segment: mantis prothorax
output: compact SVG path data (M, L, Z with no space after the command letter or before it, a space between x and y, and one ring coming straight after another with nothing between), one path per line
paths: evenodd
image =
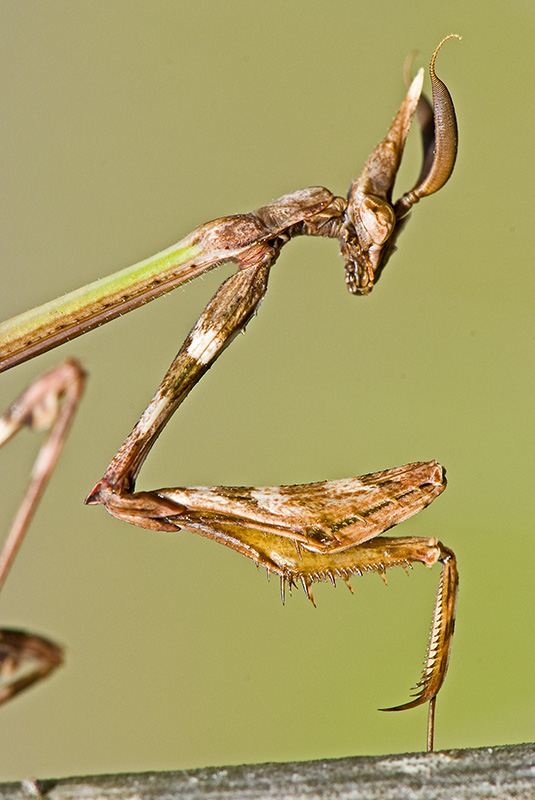
M388 710L407 709L429 701L428 749L433 749L434 703L446 673L452 639L458 578L454 553L434 538L377 538L385 531L426 507L446 488L444 469L435 461L414 463L366 476L304 485L251 488L237 487L170 488L136 493L135 482L146 457L171 415L238 332L243 331L265 294L270 270L284 245L297 234L338 238L345 265L347 287L352 294L365 295L372 290L392 253L414 203L442 188L453 170L457 147L455 111L448 91L435 72L435 59L444 39L432 55L430 70L433 98L432 106L422 97L423 69L418 72L384 139L375 147L359 176L352 182L347 200L320 186L292 192L253 212L224 217L201 225L182 241L156 256L0 325L0 369L6 369L88 331L228 260L237 263L238 271L223 283L194 325L146 410L87 498L86 504L103 504L111 515L146 529L174 532L185 528L230 546L280 577L283 600L286 586L300 584L313 602L312 583L342 579L349 585L349 576L374 570L382 575L393 565L409 566L417 560L430 567L440 560L442 569L423 675L412 701ZM417 109L422 132L425 165L415 186L394 203L391 196L411 121Z

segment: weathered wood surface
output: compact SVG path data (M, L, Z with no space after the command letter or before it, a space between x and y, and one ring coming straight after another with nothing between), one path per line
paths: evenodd
M503 800L533 800L535 796L535 743L477 749L371 757L356 757L332 760L210 768L184 771L91 776L0 784L0 798L7 800L27 800L31 797L43 797L47 800L103 800L110 798L117 800L248 800L375 800L453 800L496 798Z

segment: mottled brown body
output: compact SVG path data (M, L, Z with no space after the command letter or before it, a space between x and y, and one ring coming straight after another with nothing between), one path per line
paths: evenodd
M392 565L408 566L417 560L430 567L439 561L443 564L424 673L414 699L396 709L409 708L429 700L433 701L444 679L450 652L458 579L454 554L435 539L377 537L385 531L426 507L445 487L444 470L435 462L420 462L362 477L297 486L271 487L202 487L161 489L151 492L135 492L135 482L141 466L162 429L188 393L238 332L243 330L266 292L269 272L283 244L296 234L338 237L346 264L346 281L350 292L367 295L388 260L412 204L444 184L452 170L457 143L455 126L450 124L445 139L440 132L430 140L428 118L425 122L424 167L417 186L392 206L391 194L412 117L418 106L422 83L421 71L414 81L384 140L374 149L359 177L352 182L347 201L318 186L285 196L250 214L224 218L207 224L193 232L189 240L222 256L223 246L228 247L241 269L223 284L195 324L143 415L85 502L103 504L112 515L143 528L164 531L189 530L223 543L280 577L283 598L286 587L300 583L312 601L311 585L318 581L349 580L350 575L373 571L383 574ZM456 119L449 94L439 91L434 68L436 49L431 64L435 119ZM432 748L432 720L428 732L428 746Z
M451 96L435 72L435 60L442 41L430 60L433 106L421 98L423 71L418 72L384 139L374 148L361 173L352 183L346 200L319 186L294 191L253 212L225 217L203 224L178 244L186 256L166 273L124 290L81 308L67 297L68 312L58 317L36 310L35 322L25 325L15 319L0 334L0 370L87 331L227 260L238 264L238 271L222 284L193 327L151 401L85 502L104 505L111 515L146 529L173 532L186 529L223 543L280 577L283 599L286 587L300 584L313 602L311 587L314 582L344 580L373 570L382 575L391 566L408 566L417 561L430 567L439 561L443 565L424 670L414 699L392 710L409 708L430 700L428 747L432 748L434 702L445 676L451 647L458 579L454 553L434 538L393 538L380 535L429 505L446 487L444 470L436 461L418 462L360 477L293 486L165 488L148 492L135 492L136 479L145 459L172 414L237 333L242 332L267 292L269 273L283 246L297 234L337 238L345 264L347 287L355 295L369 294L393 252L412 205L441 188L452 173L457 147L457 129ZM412 117L418 110L424 150L423 167L416 185L394 203L392 195Z

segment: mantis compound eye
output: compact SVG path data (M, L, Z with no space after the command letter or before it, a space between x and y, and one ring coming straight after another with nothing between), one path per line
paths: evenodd
M378 197L368 196L363 198L358 211L361 225L370 240L370 249L375 245L383 245L391 235L395 224L395 214L388 202Z
M389 202L371 193L358 198L358 202L348 208L348 223L345 227L346 240L342 245L342 254L346 262L346 282L348 290L353 294L362 295L370 293L377 278L384 252L395 228L396 218L394 211Z

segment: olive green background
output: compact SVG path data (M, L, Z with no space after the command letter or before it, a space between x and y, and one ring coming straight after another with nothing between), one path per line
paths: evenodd
M143 2L123 0L0 2L1 160L1 318L8 317L165 248L209 218L252 209L296 188L321 184L342 195L384 132L404 96L402 62L414 47L425 66L439 39L452 31L464 35L441 50L436 69L451 89L459 118L460 148L455 174L445 189L416 208L395 255L370 298L348 295L335 241L296 239L281 253L259 314L198 386L169 426L142 472L139 488L206 483L260 485L333 479L436 457L448 469L449 489L430 509L397 529L401 535L437 535L458 554L461 578L457 626L449 674L437 708L437 748L452 748L521 742L535 737L534 627L533 432L533 61L534 5L529 2L351 2L307 0ZM34 376L68 356L78 355L90 373L87 394L58 470L0 600L0 623L47 634L66 645L67 665L52 678L0 709L0 777L44 776L399 752L424 748L426 708L384 715L375 709L404 702L420 673L439 570L391 571L387 589L376 575L353 580L355 594L325 585L316 589L316 611L298 590L282 608L277 583L233 552L190 534L155 534L128 526L82 502L144 407L190 327L231 266L210 275L0 378L1 401L5 407ZM17 503L38 438L24 433L0 454L4 529ZM419 138L413 130L397 192L411 187L419 170Z

